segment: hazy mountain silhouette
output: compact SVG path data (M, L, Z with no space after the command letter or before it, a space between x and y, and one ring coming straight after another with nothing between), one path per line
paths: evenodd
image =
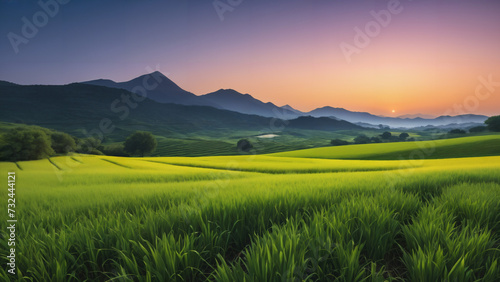
M275 104L269 102L265 103L255 98L248 94L243 94L231 89L220 89L220 90L200 96L211 102L212 104L216 104L220 108L247 114L254 114L267 117L272 117L284 119L289 119L298 117L300 114L295 113L295 110L290 107L290 109L276 106Z
M416 118L403 118L383 117L364 112L352 112L342 108L335 108L327 106L325 107L316 109L306 114L316 117L334 117L348 121L352 123L361 123L375 125L386 125L393 128L402 127L406 128L419 127L428 125L435 126L439 126L451 124L474 123L483 123L489 117L481 115L472 115L472 114L453 116L442 116L431 119L426 119L418 117Z
M364 128L355 124L353 127L353 124L343 120L338 120L326 117L321 117L317 118L310 116L302 116L295 119L289 120L288 126L295 128L314 130L331 131L343 129L344 130L349 130L356 129L360 130Z
M128 90L133 91L138 86L143 86L145 81L153 85L159 81L158 86L152 89L147 91L146 96L155 101L162 103L174 103L186 105L204 105L238 112L248 114L253 114L268 117L272 117L289 119L299 117L302 113L292 108L282 108L277 106L272 103L266 103L254 98L248 94L243 94L231 89L221 89L214 92L199 96L184 90L160 72L156 71L125 82L117 82L107 79L100 79L82 82L84 84L88 84Z
M111 87L77 83L66 85L35 85L23 86L0 81L0 121L38 125L71 133L79 137L84 137L83 130L92 131L98 129L103 119L109 119L116 128L112 133L105 135L109 138L122 141L127 135L136 130L146 130L158 135L173 137L196 132L216 136L228 130L250 130L261 131L265 128L272 132L270 125L275 123L275 118L252 115L207 106L183 105L171 103L160 103L147 98L131 107L126 107L121 95L133 95L128 90ZM343 121L341 122L326 118L301 118L288 123L285 128L298 128L324 130L359 129L359 126Z
M255 98L248 94L243 94L231 89L221 89L214 92L199 96L185 90L180 87L171 80L159 72L152 73L138 77L129 81L117 83L111 80L101 79L91 81L83 82L85 84L89 84L123 89L133 91L138 86L143 86L145 82L154 85L158 82L158 85L147 91L146 96L152 100L162 103L173 103L187 105L203 105L243 113L283 119L294 119L301 116L326 117L344 120L353 123L371 127L380 127L384 126L409 128L427 126L440 126L451 124L483 123L488 116L478 115L442 116L443 117L432 118L432 116L420 114L410 115L404 115L397 117L389 117L373 115L367 112L356 112L347 110L343 108L337 108L328 106L315 109L309 112L302 112L295 109L289 105L279 107L272 103L265 103Z
M83 82L83 84L88 84L123 89L128 90L144 96L143 91L139 90L139 87L146 88L145 96L152 100L162 103L173 103L187 105L203 105L217 107L217 105L211 103L203 98L185 90L180 87L175 83L160 72L156 71L155 72L137 77L129 81L123 82L117 82L107 79L101 79Z
M405 119L406 118L412 119L419 118L428 119L432 119L436 117L436 116L429 115L425 114L418 113L416 114L409 114L398 116L397 118Z
M0 81L0 86L13 86L17 85L17 84L5 81Z
M282 109L286 116L303 116L307 114L303 112L299 110L298 110L287 104L288 105L281 106L280 108Z

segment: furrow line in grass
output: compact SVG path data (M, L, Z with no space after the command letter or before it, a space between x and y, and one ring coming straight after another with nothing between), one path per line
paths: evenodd
M268 174L274 174L269 172L268 173L256 170L247 170L235 168L220 168L208 166L196 165L183 164L171 163L149 160L140 160L143 161L162 164L167 165L177 166L184 167L198 168L207 169L217 170L230 171L234 171L241 172L239 171L250 172Z
M76 159L75 157L71 157L71 159L81 164L85 164L80 160Z
M50 163L57 168L57 169L62 171L63 169L60 167L49 158L47 158Z
M105 161L118 166L130 169L132 169L132 167L121 164L110 160L101 158L101 160Z
M17 167L18 169L23 170L21 166L20 166L18 162L14 162L14 163Z
M171 163L159 161L149 160L141 160L143 161L183 167L199 168L219 170L232 171L238 171L258 173L269 174L273 175L276 174L309 174L332 173L338 173L361 172L372 172L383 171L402 170L398 167L390 168L373 168L375 169L367 168L343 169L319 170L297 170L269 171L265 171L257 169L241 168L230 168L232 167L224 168L206 165L196 164L191 164Z

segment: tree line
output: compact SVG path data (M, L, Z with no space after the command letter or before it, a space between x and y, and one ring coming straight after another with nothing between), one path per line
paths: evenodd
M329 143L333 146L340 146L352 144L366 144L373 143L394 142L415 141L415 138L411 137L408 133L404 132L398 135L393 135L391 132L387 131L381 134L381 135L370 137L364 134L359 135L354 138L353 142L349 142L345 140L341 139L334 139ZM479 133L488 131L495 132L500 132L500 116L495 116L488 118L485 122L485 126L478 126L470 128L469 131L471 133ZM453 129L448 132L448 137L453 137L467 134L466 130L460 129Z
M99 139L93 138L77 138L66 133L53 130L37 126L21 126L10 130L0 136L0 161L15 161L36 160L58 155L65 155L71 153L93 154L97 155L130 156L144 156L153 153L156 149L158 144L156 139L151 132L138 131L128 136L124 142L119 144L103 145ZM354 144L364 144L373 143L392 142L415 141L415 139L405 132L395 136L391 132L387 131L379 135L371 137L362 134L353 139ZM500 132L500 116L489 117L485 122L485 126L474 127L469 129L469 133L477 133L487 131ZM249 152L253 149L253 145L246 139L240 139L236 146L239 152ZM329 143L334 146L348 145L353 143L340 139L334 139ZM459 129L453 129L447 133L450 137L466 134L466 131Z
M11 129L2 136L0 146L0 161L15 161L36 160L64 154L75 153L102 155L107 154L112 155L135 156L142 156L154 152L157 146L157 142L154 136L149 132L138 131L130 135L123 144L117 144L109 146L104 146L99 139L91 137L89 138L77 138L66 133L52 130L46 128L35 126L24 126Z

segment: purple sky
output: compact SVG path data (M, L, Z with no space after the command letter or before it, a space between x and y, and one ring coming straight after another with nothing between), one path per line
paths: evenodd
M59 5L59 10L26 44L20 43L16 54L7 34L12 33L22 36L23 16L33 22L33 16L44 10L34 1L0 1L1 32L0 49L0 79L22 84L62 84L101 78L125 81L145 73L147 67L158 68L181 87L196 94L204 94L222 88L230 88L279 105L288 104L302 110L328 105L385 115L415 113L440 114L452 108L454 104L466 103L477 87L478 77L491 75L500 80L500 1L428 0L416 1L402 0L398 6L402 12L392 15L390 23L371 39L369 45L350 57L350 64L340 47L343 42L353 45L356 26L362 29L375 18L369 13L387 9L388 1L243 0L230 11L224 13L222 22L212 1L188 1L76 1ZM500 105L500 89L476 107L469 107L471 113L496 114ZM45 3L56 1L41 0Z

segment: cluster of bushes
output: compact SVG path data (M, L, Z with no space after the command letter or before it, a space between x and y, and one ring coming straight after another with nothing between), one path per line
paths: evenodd
M489 130L490 129L486 126L477 126L469 129L468 132L472 134L485 132ZM463 135L467 134L467 131L462 129L453 129L449 131L448 130L448 135L453 136L459 135Z
M0 160L13 161L33 160L40 159L59 154L67 154L71 152L75 152L93 154L103 154L100 150L102 147L99 140L93 138L79 139L66 133L51 130L36 126L26 126L12 129L2 136L3 144L0 148Z
M392 135L392 133L387 131L382 134L378 136L369 137L364 134L359 135L355 138L353 143L340 139L335 139L331 140L330 144L334 146L339 146L353 144L362 144L377 143L392 142L415 141L413 137L410 138L409 134L404 132L398 135Z
M469 132L472 133L479 133L487 131L489 129L485 126L475 126L477 127L473 127L469 129Z
M137 155L143 156L155 150L157 145L156 140L152 134L148 132L137 132L129 136L123 144L116 144L104 146L99 139L93 137L80 139L66 133L60 132L37 126L26 126L15 128L10 130L1 137L0 154L0 161L15 161L36 160L45 158L56 155L65 155L71 153L80 153L85 154L122 156Z
M470 134L486 132L487 131L496 132L500 132L500 116L492 116L485 121L485 126L479 126L473 127L468 130ZM464 135L468 133L464 130L460 129L453 129L448 132L448 135Z

